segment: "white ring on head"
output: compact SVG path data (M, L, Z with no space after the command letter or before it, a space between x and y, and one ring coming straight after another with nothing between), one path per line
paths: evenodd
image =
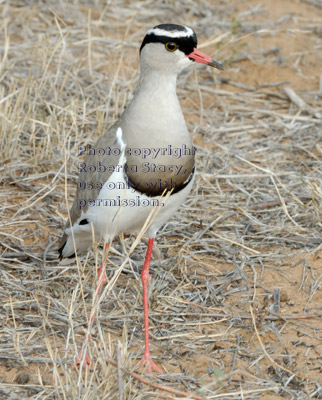
M178 30L174 31L169 31L164 29L158 28L153 28L147 31L146 35L155 34L153 35L160 36L166 36L172 38L176 38L189 37L194 35L194 34L193 30L189 27L184 26L185 30L185 31Z

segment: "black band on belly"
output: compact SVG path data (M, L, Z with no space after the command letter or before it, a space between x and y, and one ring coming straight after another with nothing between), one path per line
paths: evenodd
M124 172L124 177L129 186L130 187L136 191L149 197L154 197L161 196L164 192L164 190L171 191L172 189L171 195L172 195L179 192L185 188L191 181L194 175L195 171L195 166L193 166L193 168L190 174L186 180L182 183L178 185L179 184L175 184L175 186L157 185L153 187L150 182L149 186L147 183L144 187L144 184L137 184L131 181L130 177L125 173Z

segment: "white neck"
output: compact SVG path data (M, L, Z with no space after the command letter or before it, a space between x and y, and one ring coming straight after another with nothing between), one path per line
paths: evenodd
M184 143L189 142L190 138L176 93L176 74L163 73L147 68L141 65L141 73L138 88L132 101L128 106L123 116L123 124L126 135L130 141L139 135L142 143L161 143L167 144L177 142Z

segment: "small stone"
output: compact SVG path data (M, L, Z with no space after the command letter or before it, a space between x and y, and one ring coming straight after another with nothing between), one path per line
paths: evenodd
M21 385L27 384L29 381L31 377L29 373L25 372L21 372L16 376L15 381L15 382Z
M281 290L280 297L280 301L283 302L287 302L288 300L288 296L286 291L285 290Z

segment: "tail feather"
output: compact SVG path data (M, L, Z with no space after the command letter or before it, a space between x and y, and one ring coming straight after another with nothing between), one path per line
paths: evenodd
M59 258L60 262L63 258L73 258L75 257L75 253L66 257L63 255L63 251L67 242L68 236L64 233L59 244L59 248L57 250L59 254Z

